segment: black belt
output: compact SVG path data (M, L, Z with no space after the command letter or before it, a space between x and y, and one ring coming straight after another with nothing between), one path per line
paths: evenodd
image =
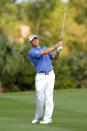
M50 72L44 73L38 73L36 74L45 75L49 75L52 70Z

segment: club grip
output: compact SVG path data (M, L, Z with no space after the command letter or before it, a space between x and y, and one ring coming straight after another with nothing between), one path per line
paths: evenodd
M60 40L61 42L62 40L62 36Z

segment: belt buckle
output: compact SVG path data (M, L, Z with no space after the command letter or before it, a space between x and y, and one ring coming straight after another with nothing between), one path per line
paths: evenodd
M49 75L49 73L45 73L45 75Z

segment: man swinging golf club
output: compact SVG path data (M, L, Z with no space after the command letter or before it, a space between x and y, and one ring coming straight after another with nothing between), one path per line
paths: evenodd
M62 49L62 41L59 42L55 45L49 48L45 47L41 47L39 44L38 36L34 35L32 35L29 37L29 41L32 46L31 50L29 52L29 56L32 62L34 63L35 67L37 73L35 79L36 96L36 109L35 118L32 122L34 125L34 123L38 123L39 122L41 124L51 124L52 122L52 116L54 104L53 101L53 94L55 79L55 75L53 69L53 67L51 63L51 59L58 59L60 52ZM43 117L43 108L43 107L45 103L45 113ZM55 50L56 50L57 49L56 53L51 52ZM39 121L41 122L38 121L42 119L43 118L43 121Z

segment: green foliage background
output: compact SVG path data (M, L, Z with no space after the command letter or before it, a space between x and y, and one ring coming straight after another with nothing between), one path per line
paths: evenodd
M36 74L34 66L31 62L28 56L28 53L31 47L28 43L28 38L24 40L26 41L21 45L16 42L16 38L20 37L21 33L19 27L21 24L28 25L31 27L31 33L39 35L40 41L40 45L42 46L44 45L49 47L54 45L55 44L60 40L62 25L63 17L64 13L62 9L63 6L67 8L66 13L66 18L63 39L63 44L64 42L63 50L60 55L60 57L58 61L53 61L54 70L56 75L55 89L68 88L87 88L87 0L70 0L66 3L64 3L60 0L37 0L33 1L27 0L29 1L18 4L15 4L15 0L1 0L0 3L0 17L1 15L0 24L0 84L4 91L19 91L30 90L34 89L34 82L35 74Z

